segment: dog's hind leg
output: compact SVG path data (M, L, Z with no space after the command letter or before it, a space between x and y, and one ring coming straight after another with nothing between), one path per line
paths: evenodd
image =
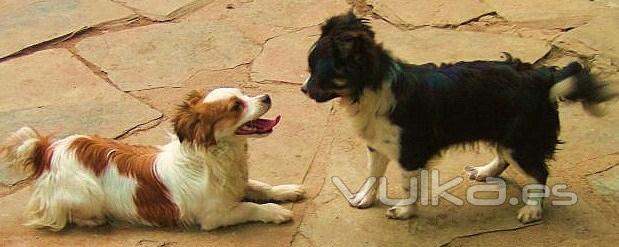
M496 177L500 175L509 165L504 156L504 152L505 148L498 146L495 150L495 158L486 165L478 166L467 166L464 168L468 175L469 179L484 182L489 177Z
M385 155L374 149L368 146L368 170L369 168L368 178L373 177L378 178L384 176L389 160ZM360 190L355 196L351 202L351 206L356 207L361 209L371 207L376 200L378 183L377 181L369 186L363 186Z
M255 180L250 179L247 186L246 190L245 199L251 201L257 202L272 201L297 201L303 198L305 191L301 185L295 184L289 184L272 186L268 184Z
M518 212L517 219L523 223L528 223L541 220L543 217L543 201L545 197L547 197L549 192L546 185L548 175L548 171L546 166L544 157L539 155L534 155L522 150L504 150L503 153L508 162L522 169L523 172L527 177L529 181L523 189L527 192L522 194L527 196L523 198L525 205Z

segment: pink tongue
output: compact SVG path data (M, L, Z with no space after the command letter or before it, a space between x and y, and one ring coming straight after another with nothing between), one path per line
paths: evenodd
M281 117L279 114L274 120L264 119L256 119L258 120L251 121L251 125L256 127L262 130L270 130L276 126L279 122L281 118Z

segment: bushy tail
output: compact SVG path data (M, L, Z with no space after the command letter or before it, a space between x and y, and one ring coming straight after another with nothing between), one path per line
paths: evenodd
M594 116L600 117L606 114L606 112L600 104L613 98L619 96L618 92L613 91L605 85L597 81L596 77L591 74L589 69L584 67L576 62L572 62L565 67L557 71L554 75L555 80L557 83L551 87L549 96L551 101L562 100L581 103L585 111Z
M13 185L25 179L33 177L38 177L45 169L49 168L49 160L51 153L49 149L51 143L49 137L42 136L36 131L29 127L23 127L10 135L0 146L0 183L7 185Z

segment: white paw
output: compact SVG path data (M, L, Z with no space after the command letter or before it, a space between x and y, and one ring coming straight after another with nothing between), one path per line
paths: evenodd
M415 205L404 205L400 206L395 206L388 209L385 216L391 219L396 219L403 220L411 218L414 214Z
M483 166L476 166L478 167L472 166L466 166L464 169L468 175L469 180L474 180L478 181L485 182L487 177L490 177L495 176L492 169L489 168L487 164Z
M293 184L288 184L286 185L281 185L273 186L271 190L272 194L272 198L277 201L297 201L303 198L305 191L302 187L301 185Z
M376 200L376 194L375 190L372 190L368 192L362 191L358 192L355 196L350 202L350 205L357 208L362 209L368 208L372 206Z
M293 212L292 211L287 209L280 205L272 203L262 204L265 210L263 212L264 214L262 218L262 221L266 223L275 223L277 224L285 222L292 220L293 216Z
M517 217L519 221L525 224L541 220L543 217L543 211L542 206L526 205L521 208L518 212L518 216Z

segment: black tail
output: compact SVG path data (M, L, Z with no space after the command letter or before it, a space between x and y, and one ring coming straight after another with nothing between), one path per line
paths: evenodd
M595 116L603 116L605 113L600 104L613 98L619 96L619 93L611 90L606 85L599 82L595 76L591 74L589 69L576 62L572 62L565 67L555 72L554 77L556 83L551 89L549 97L551 101L562 100L574 102L581 102L585 111Z

